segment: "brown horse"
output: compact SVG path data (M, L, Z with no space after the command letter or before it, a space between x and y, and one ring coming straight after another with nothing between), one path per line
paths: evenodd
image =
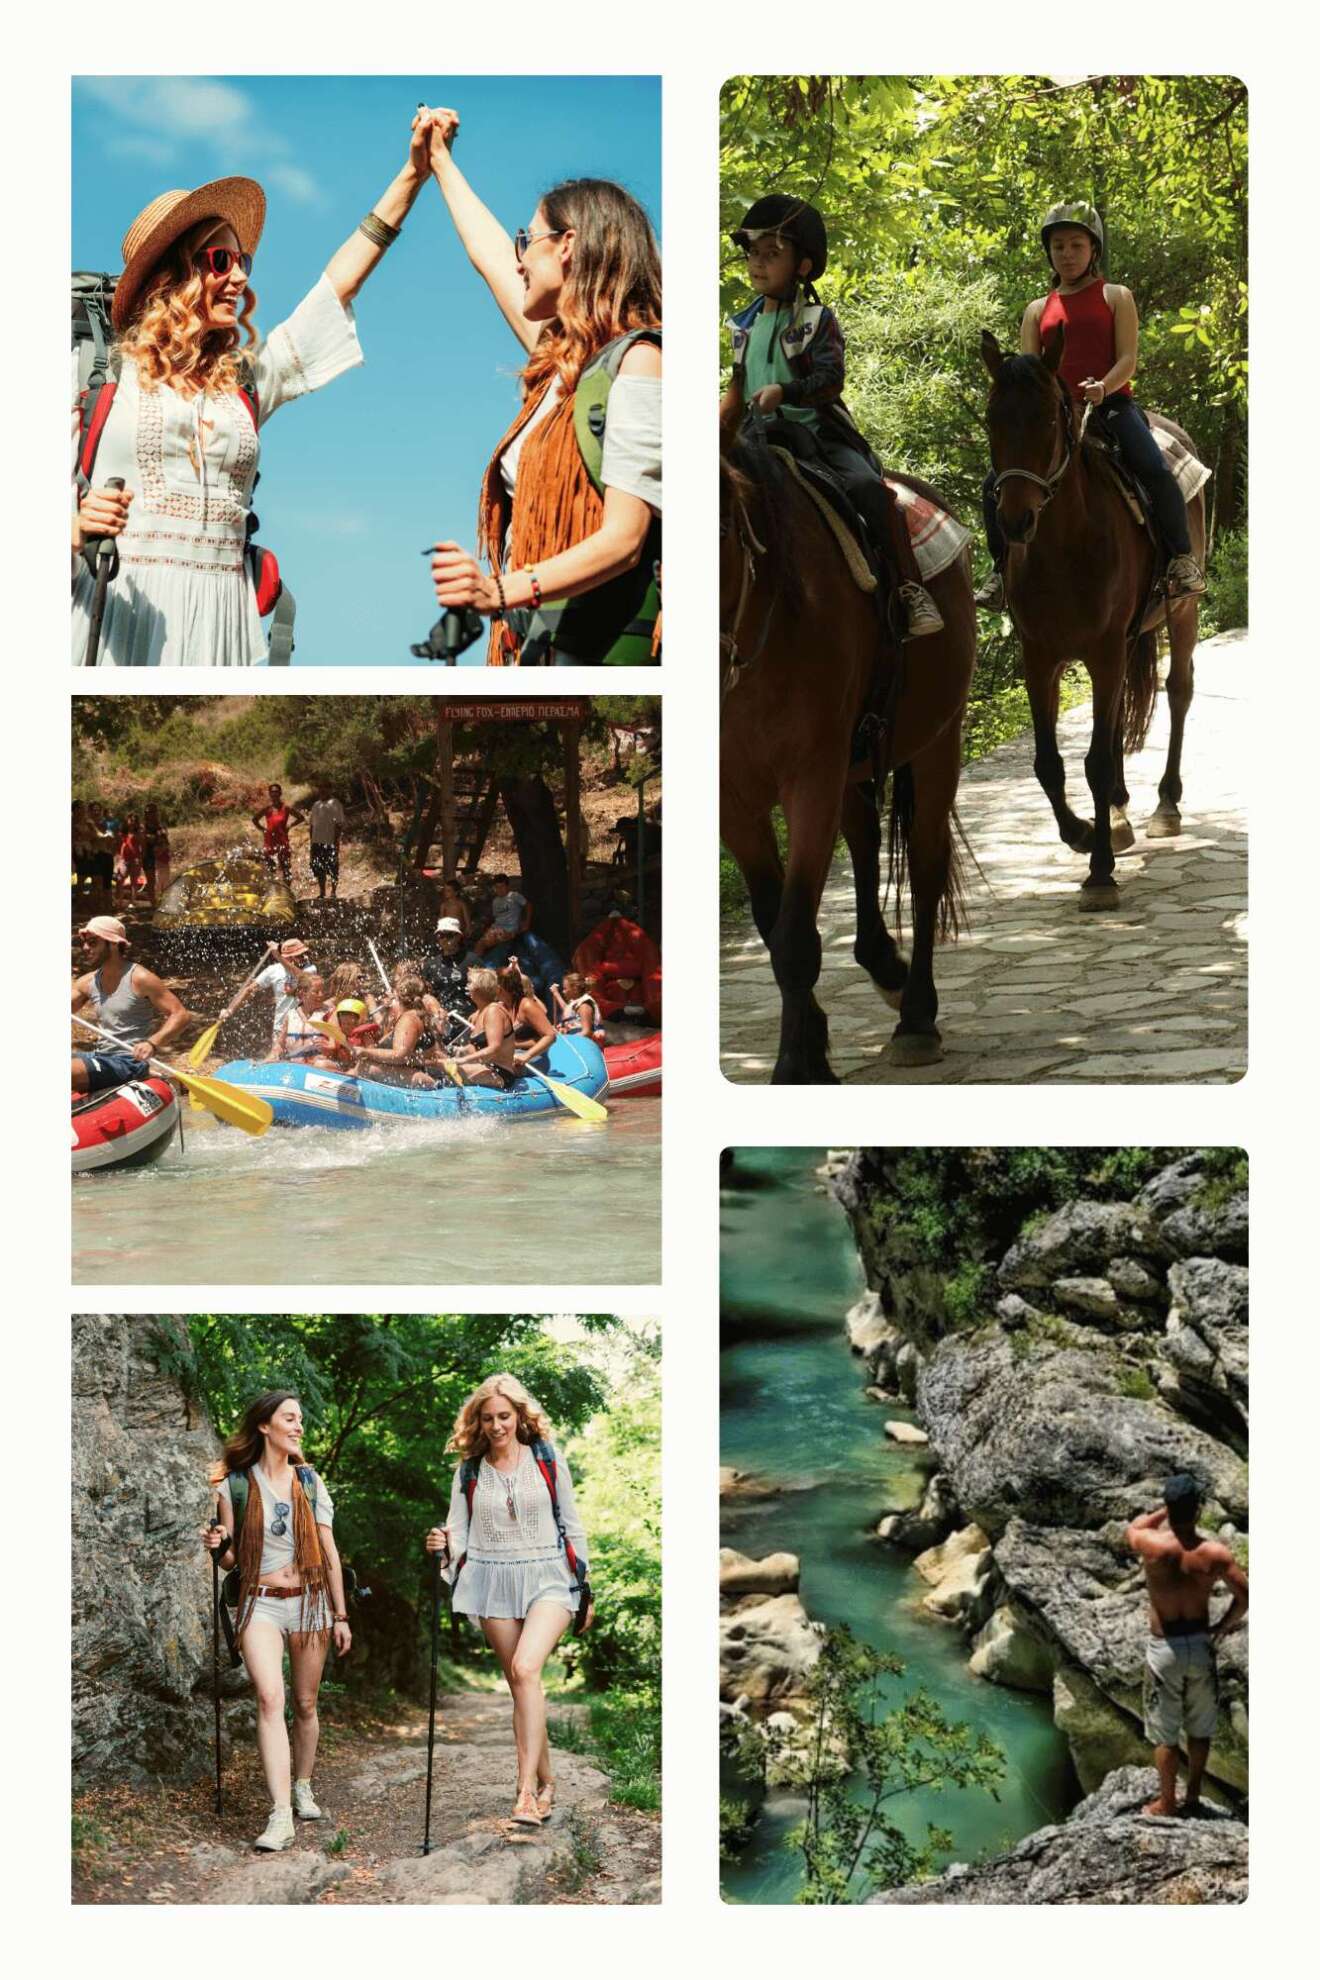
M1113 878L1115 853L1133 845L1123 752L1139 749L1146 738L1157 693L1157 628L1167 622L1170 647L1168 692L1172 728L1157 808L1145 826L1148 838L1174 836L1180 831L1181 757L1185 720L1192 699L1199 602L1188 596L1147 608L1158 572L1157 551L1133 515L1108 463L1080 438L1073 399L1057 373L1065 342L1061 326L1044 339L1041 356L1005 356L991 333L982 332L981 353L993 382L986 413L1000 522L1008 547L1004 578L1006 603L1022 644L1035 739L1034 771L1051 804L1064 842L1091 859L1078 906L1087 911L1115 907L1120 895ZM1093 725L1084 767L1094 803L1094 824L1079 819L1066 802L1064 764L1057 745L1059 683L1064 667L1074 659L1084 663L1092 683ZM1187 505L1192 554L1204 562L1205 502L1200 492ZM1190 448L1193 443L1170 420L1157 421Z
M957 925L961 883L951 826L961 766L961 727L977 650L969 560L965 553L929 584L946 628L907 647L902 663L872 597L860 590L816 504L771 451L736 439L736 418L722 423L720 557L722 684L721 835L745 877L755 923L770 953L782 1001L780 1044L773 1079L779 1083L831 1083L827 1021L813 993L822 962L816 916L840 831L852 856L856 901L855 956L901 1018L883 1056L893 1065L923 1065L942 1056L932 958L936 933ZM871 762L853 762L853 738L870 705L883 710L888 723L877 745L882 766L894 769L888 864L898 912L906 885L913 904L912 958L907 964L885 925L880 905L880 803ZM772 813L781 805L788 838L787 870L779 853ZM872 690L877 655L882 656L878 695ZM938 502L934 491L915 481L909 485Z

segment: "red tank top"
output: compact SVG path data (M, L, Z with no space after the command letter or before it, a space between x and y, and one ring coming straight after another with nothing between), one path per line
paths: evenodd
M1066 295L1056 289L1046 301L1039 320L1041 342L1055 325L1063 325L1066 343L1059 371L1073 396L1080 399L1082 382L1088 378L1102 379L1113 366L1116 356L1114 311L1105 297L1103 279L1080 291ZM1130 384L1123 384L1117 391L1130 395Z
M264 818L265 832L264 843L266 851L273 851L289 847L288 822L290 814L290 807L286 805L277 808L272 806L267 808Z

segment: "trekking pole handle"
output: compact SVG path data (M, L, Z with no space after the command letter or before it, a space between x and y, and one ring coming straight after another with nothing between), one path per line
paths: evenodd
M97 540L96 556L98 564L107 561L115 555L115 539L111 536L103 536ZM123 477L115 476L107 480L106 487L112 490L121 491L125 485Z

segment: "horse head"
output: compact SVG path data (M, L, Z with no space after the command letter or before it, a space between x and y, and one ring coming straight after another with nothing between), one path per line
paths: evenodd
M986 416L1000 526L1008 543L1028 544L1035 534L1042 508L1050 501L1071 464L1076 444L1073 401L1058 372L1064 348L1064 330L1058 325L1045 336L1041 355L1005 356L991 331L981 332L980 354L992 381Z

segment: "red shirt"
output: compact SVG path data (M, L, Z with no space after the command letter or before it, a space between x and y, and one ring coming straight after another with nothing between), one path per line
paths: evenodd
M1104 280L1098 280L1071 295L1055 289L1045 303L1038 324L1042 347L1049 331L1056 325L1064 326L1065 346L1059 372L1075 398L1082 398L1081 385L1086 378L1103 379L1116 361L1115 315L1105 296ZM1125 384L1115 390L1130 396L1130 384Z

